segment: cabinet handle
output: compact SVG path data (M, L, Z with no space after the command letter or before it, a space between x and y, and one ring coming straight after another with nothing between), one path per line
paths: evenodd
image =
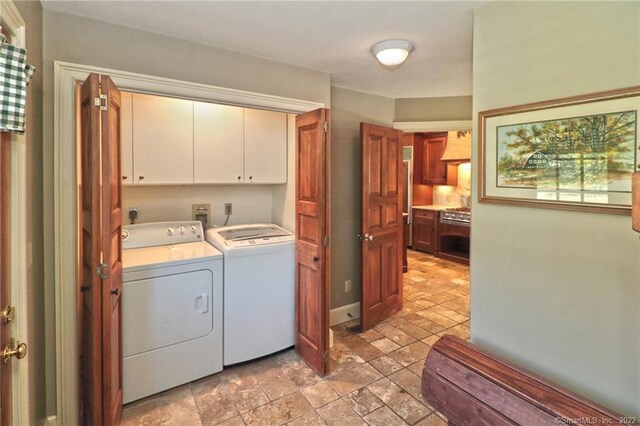
M139 180L144 180L144 175L139 175Z
M239 180L241 180L241 176L237 176L237 180L241 181Z
M122 180L127 180L128 178L128 176L127 175L123 175L122 178Z
M253 177L251 176L249 176L249 178L251 181Z

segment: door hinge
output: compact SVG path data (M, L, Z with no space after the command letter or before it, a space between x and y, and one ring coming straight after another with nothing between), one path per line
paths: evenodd
M323 124L323 129L326 134L328 131L328 123L326 120Z
M328 247L329 245L329 236L325 236L323 239L322 243L324 247Z
M95 97L94 100L94 105L100 107L100 110L105 111L107 110L107 106L108 104L107 99L107 95L102 94L98 96L100 97Z
M109 277L108 273L109 265L106 263L100 263L96 270L97 275L102 279L105 279Z
M323 353L323 359L325 362L328 361L329 357L329 351L326 351L326 349Z

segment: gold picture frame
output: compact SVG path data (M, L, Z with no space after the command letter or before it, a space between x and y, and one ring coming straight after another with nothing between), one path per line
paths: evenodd
M631 176L639 169L638 124L640 117L640 85L620 89L484 111L478 113L478 132L479 150L478 173L479 181L478 202L485 203L607 213L627 215L631 214Z

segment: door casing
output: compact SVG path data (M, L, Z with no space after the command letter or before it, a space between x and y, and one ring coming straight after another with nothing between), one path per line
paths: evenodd
M12 254L11 265L12 274L11 281L11 292L12 304L16 309L16 317L12 325L12 334L18 340L29 343L29 327L27 283L27 264L29 245L27 238L27 154L26 145L28 129L23 134L11 133L11 167L12 171L11 196L11 250ZM29 370L30 356L28 355L19 362L12 362L12 374L13 414L14 424L32 424L36 419L30 419L31 407L29 380ZM0 4L0 23L5 31L12 35L11 43L19 47L26 48L26 24L12 0L3 0Z
M124 91L149 93L274 110L296 114L324 107L322 103L250 92L103 68L55 61L54 66L54 136L52 158L51 153L45 152L44 162L54 164L53 199L45 204L45 211L54 211L53 266L46 271L54 280L53 290L47 286L46 298L55 299L56 393L56 418L50 419L50 423L65 424L76 424L78 420L77 305L76 295L77 271L77 237L78 221L76 207L77 203L76 112L76 85L86 79L91 72L109 75L117 86Z

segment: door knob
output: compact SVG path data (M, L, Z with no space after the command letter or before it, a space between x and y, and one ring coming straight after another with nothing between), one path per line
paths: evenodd
M18 359L23 359L27 354L27 347L26 343L18 343L15 338L11 338L9 344L5 347L1 353L2 358L4 363L7 363L12 357L16 357Z
M314 255L313 260L314 262L318 262L319 261L319 257L315 256Z
M8 324L12 322L15 317L15 308L9 305L0 311L0 318L4 324Z
M363 241L373 241L374 237L372 235L368 234L366 234L362 235L358 234L358 238Z
M119 293L119 289L115 289L111 291L111 295L112 294L117 296Z

